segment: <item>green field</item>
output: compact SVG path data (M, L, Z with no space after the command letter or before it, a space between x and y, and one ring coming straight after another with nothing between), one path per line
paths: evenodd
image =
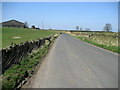
M2 48L5 48L9 46L9 44L10 46L12 42L16 44L18 44L26 41L35 40L40 38L47 37L55 33L56 33L56 31L42 30L29 29L19 28L9 28L5 27L3 28L2 29Z

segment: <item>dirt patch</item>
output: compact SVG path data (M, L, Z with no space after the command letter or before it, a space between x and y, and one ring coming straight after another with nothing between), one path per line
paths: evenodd
M22 37L16 36L18 37L13 37L13 39L18 39Z

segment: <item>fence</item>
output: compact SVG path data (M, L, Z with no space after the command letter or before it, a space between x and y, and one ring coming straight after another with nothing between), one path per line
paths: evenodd
M8 49L4 49L0 50L0 54L2 51L2 55L0 55L0 59L2 59L2 73L4 73L4 71L8 69L12 64L16 64L19 63L19 62L23 57L29 53L30 53L34 50L40 48L43 44L44 46L45 41L48 40L51 44L51 41L52 43L51 38L56 38L55 35L53 35L47 38L40 39L35 41L29 41L31 42L26 41L25 43L17 44L19 45L10 46L10 48Z

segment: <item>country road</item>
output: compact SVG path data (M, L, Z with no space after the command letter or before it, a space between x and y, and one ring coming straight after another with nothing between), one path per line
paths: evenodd
M65 34L60 35L53 45L49 53L41 65L37 73L33 82L32 88L118 88L118 56L117 54L97 47L86 43L77 39L72 37L72 36Z

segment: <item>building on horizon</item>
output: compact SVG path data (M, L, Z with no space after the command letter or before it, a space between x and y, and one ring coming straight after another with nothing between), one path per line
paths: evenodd
M20 22L16 20L11 20L3 22L2 23L2 27L10 27L23 28L27 28L26 24L22 22Z

